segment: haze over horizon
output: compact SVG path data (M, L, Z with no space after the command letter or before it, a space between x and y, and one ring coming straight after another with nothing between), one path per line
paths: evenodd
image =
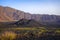
M20 10L31 13L32 14L49 14L60 15L60 0L0 0L0 6L6 6L14 8Z

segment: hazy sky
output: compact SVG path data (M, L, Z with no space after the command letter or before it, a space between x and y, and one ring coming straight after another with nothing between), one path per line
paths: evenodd
M20 10L31 13L34 14L32 13L38 14L36 13L41 14L53 14L60 15L60 0L0 0L0 5L3 6L7 6Z

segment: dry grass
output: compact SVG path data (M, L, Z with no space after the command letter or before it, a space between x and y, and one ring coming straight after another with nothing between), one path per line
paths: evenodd
M57 28L53 29L47 29L43 27L35 28L36 27L32 28L26 27L28 28L24 27L26 28L6 28L0 29L1 30L3 31L0 33L0 40L12 40L17 38L18 36L18 38L29 37L31 36L31 32L34 37L39 37L44 35L47 36L46 32L53 32L54 36L55 34L59 34L60 36L60 29L55 29ZM18 32L16 31L21 32L17 34L16 32ZM49 34L48 33L48 35L49 35ZM52 34L51 33L51 35L52 35Z
M15 39L17 35L15 35L17 34L11 31L4 31L6 32L2 32L0 35L0 39L3 40L11 40Z

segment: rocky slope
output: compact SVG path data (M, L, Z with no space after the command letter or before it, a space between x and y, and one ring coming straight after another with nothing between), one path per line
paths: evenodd
M31 20L32 19L41 23L42 24L46 25L47 24L55 24L53 25L58 24L59 26L60 22L60 16L56 15L46 15L42 14L44 15L38 14L32 14L19 10L17 10L13 8L0 6L0 22L13 21L23 19L30 19Z

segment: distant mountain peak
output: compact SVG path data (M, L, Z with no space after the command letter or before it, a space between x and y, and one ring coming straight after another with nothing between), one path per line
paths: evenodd
M26 13L26 12L19 10L17 10L13 8L7 6L7 7L0 6L0 21L10 21L19 20L24 18L25 19L31 19L42 22L42 21L45 22L50 22L48 21L53 22L54 22L59 19L60 19L60 16L56 15L47 15L35 14Z

